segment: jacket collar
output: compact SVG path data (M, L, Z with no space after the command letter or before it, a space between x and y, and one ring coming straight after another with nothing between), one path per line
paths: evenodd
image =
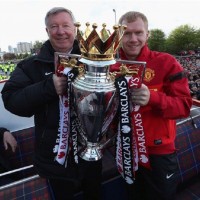
M42 46L38 55L37 54L36 60L41 60L45 62L54 62L54 53L55 51L52 46L49 40L47 40ZM73 50L72 48L71 54L79 54L81 53L80 50L78 43L77 39L76 41L75 39L73 46Z
M146 61L149 57L150 55L150 51L147 45L147 43L141 50L140 54L138 56L135 60L138 61ZM121 47L120 52L121 59L128 60L122 48Z

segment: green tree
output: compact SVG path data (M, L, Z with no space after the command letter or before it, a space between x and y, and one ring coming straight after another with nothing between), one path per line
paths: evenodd
M17 59L23 59L23 57L24 59L23 54L17 54Z
M38 49L40 49L43 43L43 42L36 40L38 41L35 41L34 45L33 43L33 48Z
M178 53L183 50L193 50L197 48L200 44L200 30L196 30L195 28L188 25L182 25L172 31L168 37L166 41L166 48L168 52L174 54Z
M39 50L42 46L43 42L39 41L35 41L34 45L33 43L33 48L31 49L31 53L36 53L36 55L39 51Z
M23 55L23 59L29 57L30 55L31 54L26 53L24 54Z
M148 41L148 45L151 50L160 51L165 51L165 46L166 38L165 34L162 30L158 29L153 29L151 30L150 31L150 35Z
M5 61L10 60L12 60L16 58L16 55L13 53L5 53L3 56L3 58Z
M200 28L195 31L195 36L197 37L194 38L194 42L195 46L194 49L196 49L200 48Z

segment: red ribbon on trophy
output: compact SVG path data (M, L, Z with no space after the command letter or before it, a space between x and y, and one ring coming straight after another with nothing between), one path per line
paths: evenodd
M138 163L143 166L147 168L150 168L148 150L146 146L145 134L144 131L142 119L142 115L140 111L140 106L133 103L132 102L132 107L131 116L133 128L132 130L134 137L136 140L137 149L138 157ZM144 70L142 64L139 68L137 67L139 69L135 75L130 77L128 81L129 89L130 90L133 88L139 88L141 87ZM128 67L131 68L131 66Z
M132 103L129 98L131 90L131 88L137 88L141 87L143 75L144 74L145 66L143 65L130 65L129 63L128 68L125 64L121 66L123 71L126 71L126 73L123 76L116 78L115 86L118 90L119 94L119 123L117 139L116 156L117 167L119 172L124 178L128 184L134 183L135 176L134 178L135 173L138 169L138 164L148 168L150 167L149 159L146 144L144 130L142 120L142 116L140 112L140 106Z
M134 173L134 164L133 160L132 137L130 111L130 102L129 97L128 84L126 78L123 76L116 78L115 83L117 89L119 93L119 123L117 139L116 157L117 167L119 172L128 184L130 184L134 183L134 178L135 180Z
M57 53L56 56L57 65L55 71L55 72L57 76L61 76L66 75L67 77L67 89L65 94L59 96L60 119L59 124L58 133L55 146L53 150L54 153L56 154L55 159L59 164L64 165L64 163L66 168L67 166L67 159L70 151L72 151L75 162L78 163L78 158L77 154L78 150L77 139L76 118L76 115L74 115L74 109L72 101L72 88L71 84L78 74L78 70L74 68L68 67L68 61L70 61L70 57L65 58L61 58L59 57L59 53Z

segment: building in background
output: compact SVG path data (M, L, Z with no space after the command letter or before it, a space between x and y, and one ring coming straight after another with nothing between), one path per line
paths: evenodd
M32 45L32 43L24 42L19 42L17 45L17 53L20 54L27 53L31 53Z
M2 52L0 47L0 63L3 59L3 55L5 54L5 51Z
M18 52L16 46L14 49L13 47L14 54L17 54Z
M14 53L14 50L12 46L10 44L8 47L8 52L10 53Z

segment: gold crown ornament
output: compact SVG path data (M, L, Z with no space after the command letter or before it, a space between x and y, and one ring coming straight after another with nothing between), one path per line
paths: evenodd
M115 55L121 39L126 28L126 26L118 25L113 26L114 30L112 34L106 29L106 25L104 22L102 25L102 29L98 35L97 30L97 25L95 22L92 26L93 30L90 30L90 23L86 22L86 29L84 33L80 30L80 28L81 24L78 22L74 24L77 28L77 40L79 41L81 49L81 54L82 58L93 61L107 61L114 60Z

